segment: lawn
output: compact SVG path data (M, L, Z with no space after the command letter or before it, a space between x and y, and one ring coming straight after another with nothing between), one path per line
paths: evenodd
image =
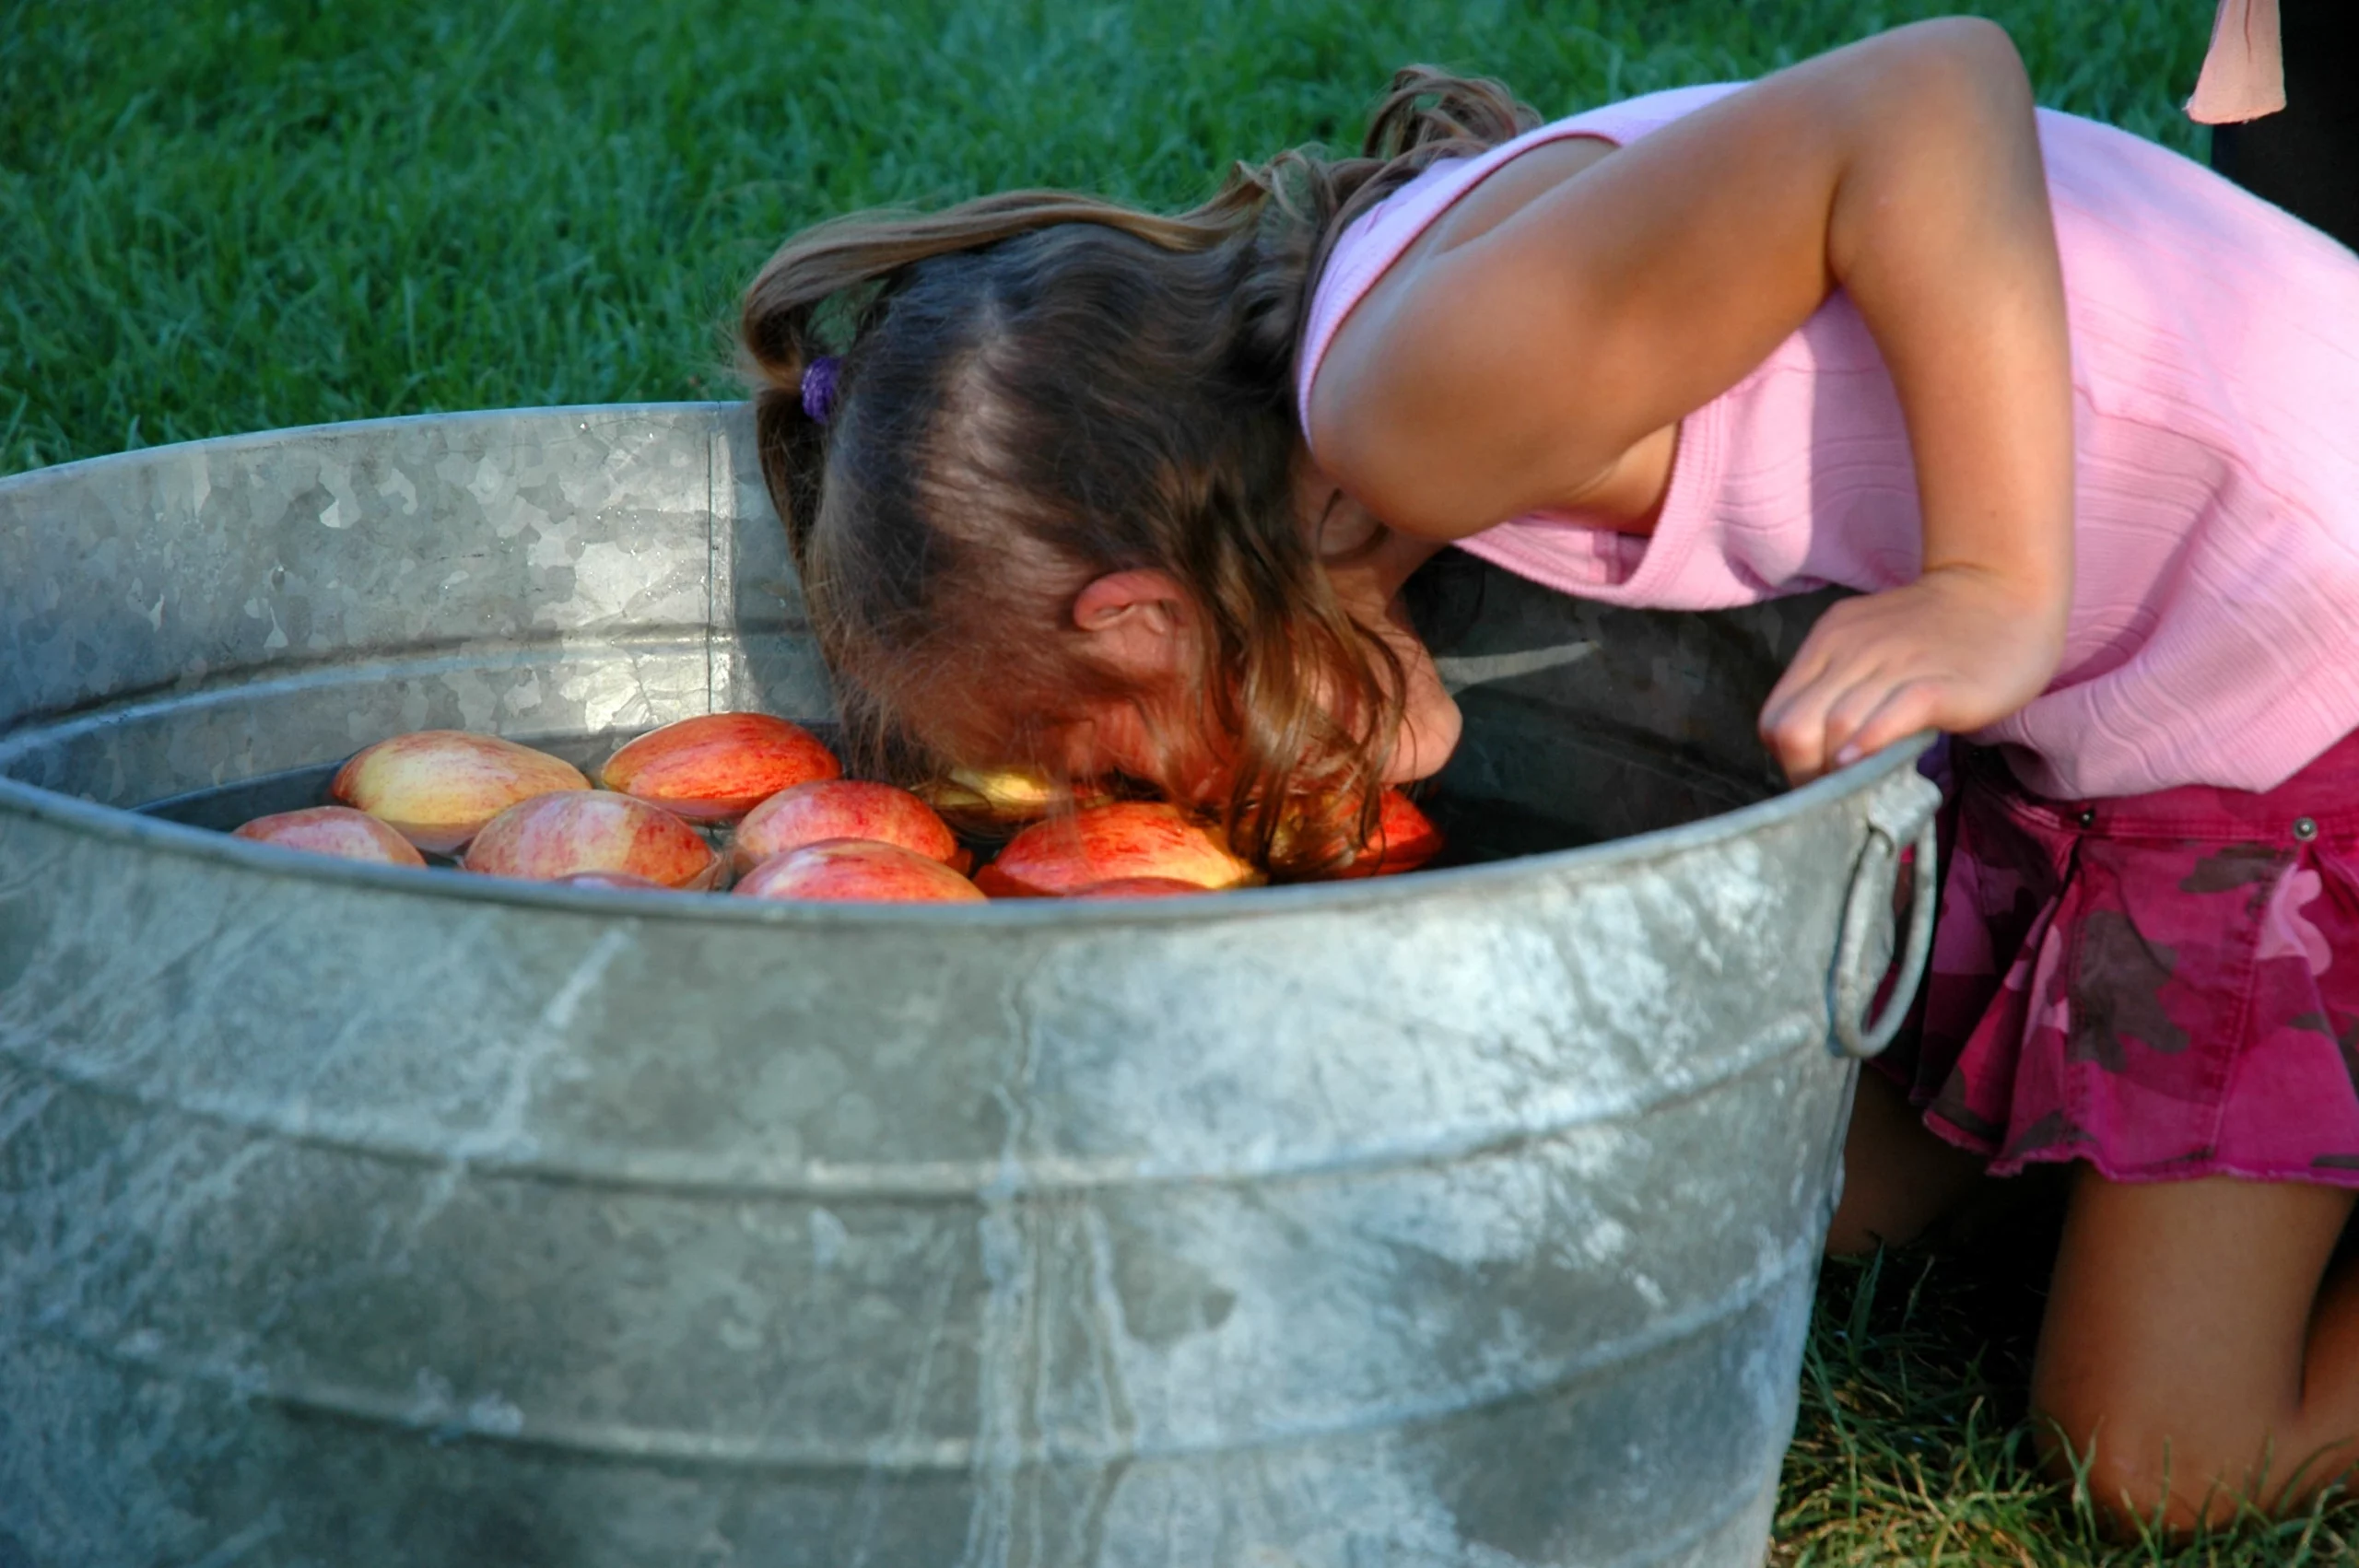
M726 327L735 292L777 240L802 223L866 204L940 202L1016 183L1074 184L1155 205L1197 200L1227 161L1310 139L1347 145L1391 66L1416 58L1501 75L1548 112L1676 84L1748 76L1940 6L1906 0L1665 0L1621 5L1467 0L1206 0L1193 6L886 0L464 5L452 0L192 0L138 7L111 0L0 0L0 474L179 439L321 421L485 406L733 396ZM1779 1519L1778 1562L2284 1563L2349 1560L2359 1520L2349 1506L2184 1550L2102 1547L2085 1507L2032 1467L2022 1395L2037 1305L2037 1225L2025 1233L1828 1270ZM2177 112L2202 52L2209 0L2025 0L1985 6L2022 46L2044 99L2201 154L2201 135Z
M88 0L0 0L0 473L167 440L316 421L480 406L726 395L731 384L722 328L737 288L780 238L804 222L866 204L943 201L1019 182L1076 185L1158 205L1198 199L1226 162L1305 140L1355 141L1368 102L1396 64L1424 58L1498 74L1549 112L1680 83L1750 75L1938 6L1847 0L1532 5L1497 0L1217 0L1184 6L893 0L463 5L452 0L183 0L152 7ZM2048 100L2193 147L2194 131L2175 112L2202 51L2201 0L2030 0L1990 8L2013 29Z

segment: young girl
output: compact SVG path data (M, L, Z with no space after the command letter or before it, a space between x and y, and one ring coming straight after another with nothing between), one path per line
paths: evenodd
M1342 854L1351 825L1320 805L1434 771L1455 741L1457 715L1399 607L1403 580L1449 543L1567 592L1654 607L1719 607L1839 583L1863 591L1826 612L1761 714L1762 735L1797 782L1930 726L1959 734L1954 844L1914 1076L1864 1078L1832 1246L1857 1248L1915 1235L1979 1171L2078 1162L2032 1392L2106 1505L2186 1527L2248 1496L2286 1507L2359 1462L2359 1272L2330 1267L2359 1162L2359 258L2192 163L2102 125L2034 110L2020 63L1998 29L1955 19L1900 29L1744 87L1667 92L1543 126L1492 85L1405 71L1356 160L1286 155L1179 218L1050 192L1003 194L929 216L867 215L822 227L781 249L745 300L764 464L851 722L882 743L945 760L1132 774L1224 813L1239 844L1285 868Z

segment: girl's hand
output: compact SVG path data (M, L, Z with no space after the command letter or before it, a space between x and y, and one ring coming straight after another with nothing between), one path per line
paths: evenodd
M1809 781L1925 728L1967 732L2005 719L2044 690L2060 661L2068 604L2064 594L2031 589L1978 568L1953 566L1930 568L1918 580L1889 591L1836 603L1818 621L1761 710L1758 731L1794 785Z

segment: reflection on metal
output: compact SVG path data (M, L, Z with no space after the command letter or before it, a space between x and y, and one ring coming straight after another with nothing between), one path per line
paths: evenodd
M454 724L593 753L614 733L720 707L824 716L827 695L739 409L698 405L434 416L157 449L0 483L0 1562L884 1565L1757 1563L1766 1539L1851 1070L1833 1048L1837 941L1889 951L1883 905L1845 922L1852 873L1914 781L1901 754L1778 796L1751 740L1751 712L1813 606L1672 619L1573 604L1461 562L1432 584L1469 731L1438 802L1465 845L1550 852L1398 879L1125 907L747 907L312 861L204 830L316 791L323 766L387 733Z
M1463 655L1436 659L1438 673L1446 689L1454 694L1472 687L1537 673L1577 661L1596 651L1594 643L1574 642L1556 647L1483 655Z

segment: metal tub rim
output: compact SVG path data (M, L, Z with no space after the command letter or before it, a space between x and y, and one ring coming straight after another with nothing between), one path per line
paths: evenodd
M498 406L326 421L182 439L76 459L0 476L0 491L38 479L46 481L64 476L79 477L86 470L112 465L133 466L158 456L199 448L228 451L245 446L281 443L288 439L331 433L364 434L388 428L416 428L430 425L494 422L526 415L548 417L597 416L601 423L653 414L715 413L744 406L739 400L641 400L615 403Z
M461 901L594 915L799 927L816 923L960 928L984 922L1012 930L1121 923L1156 926L1278 916L1316 909L1389 907L1429 894L1511 889L1530 881L1588 876L1706 850L1873 789L1907 766L1934 741L1928 731L1804 786L1676 825L1576 848L1400 876L1235 890L1215 902L1195 898L1088 901L1087 908L1065 899L995 899L986 905L802 904L692 895L666 902L642 893L566 887L446 871L373 866L300 853L79 799L0 775L0 808L129 847L207 860L248 872ZM512 406L324 422L192 439L88 458L0 478L0 492L108 467L135 467L164 454L195 448L231 451L333 434L342 436L438 425L490 424L521 416L617 424L656 414L721 413L742 406L735 401L643 402ZM10 722L0 717L0 740L19 741L55 726L103 717L111 703ZM158 694L144 692L115 700L155 702Z
M1486 862L1378 878L1237 889L1215 899L1193 897L1129 900L998 899L980 904L803 903L570 887L446 870L377 866L305 853L81 800L0 776L0 808L143 851L205 859L246 871L411 895L579 913L798 927L816 923L962 928L982 923L1016 929L1124 922L1162 925L1285 915L1309 909L1389 907L1431 895L1509 888L1568 875L1583 877L1705 851L1869 790L1913 765L1933 738L1926 731L1800 788L1695 821L1606 842Z

